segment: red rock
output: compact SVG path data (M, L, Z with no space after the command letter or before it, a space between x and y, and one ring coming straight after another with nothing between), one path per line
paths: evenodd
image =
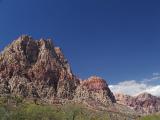
M38 40L34 40L30 37L25 35L20 37L14 41L1 52L0 57L0 96L21 96L27 99L40 99L48 103L58 104L62 104L67 101L70 102L83 102L92 108L105 111L104 110L117 113L123 111L127 113L132 113L128 108L120 106L116 107L117 106L115 98L113 94L110 90L105 80L99 77L94 76L89 78L86 80L82 81L76 78L76 77L72 72L71 68L67 60L64 56L62 51L59 47L55 47L51 40L46 40L42 39ZM144 105L149 107L150 103L146 102L145 101ZM125 118L123 116L119 118ZM113 114L115 117L115 113Z
M10 90L8 91L11 91L6 93L20 95L26 97L37 97L45 99L50 99L56 97L66 98L69 99L73 98L73 95L76 88L77 83L77 79L76 78L71 71L70 67L67 60L65 59L63 54L54 46L51 40L45 40L41 39L40 41L36 41L31 38L32 37L26 36L21 36L11 44L1 53L0 58L0 80L2 83L7 82L7 86L3 87L1 87L0 94L3 95L6 88Z
M81 98L88 100L92 97L95 101L99 101L101 103L114 103L115 99L106 82L106 81L99 77L94 76L86 80L80 82L73 73L67 60L64 56L62 51L59 47L55 47L51 40L46 40L42 39L38 40L34 40L28 36L21 36L11 44L5 48L5 49L0 55L0 95L6 95L4 94L15 95L19 95L27 98L31 98L35 97L48 101L52 102L52 100L58 99L69 99L71 100L76 97L80 100L82 100Z
M81 81L80 84L76 90L76 97L74 98L81 100L79 101L83 100L86 101L90 101L91 104L91 100L93 103L93 100L99 102L106 104L110 104L115 102L115 99L113 94L108 87L108 86L105 80L99 77L93 76L91 77L86 80Z
M99 77L93 76L91 77L87 80L85 80L81 83L89 89L87 90L103 90L107 89L108 85L107 85L106 81Z
M120 94L115 94L115 97L117 101L117 103L119 103L130 107L136 111L138 112L136 113L144 114L148 114L155 113L160 111L160 98L147 93L143 93L139 95L134 97L126 95Z

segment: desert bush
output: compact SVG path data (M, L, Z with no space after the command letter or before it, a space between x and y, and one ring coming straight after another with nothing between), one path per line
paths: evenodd
M2 105L6 104L8 100L7 99L6 97L0 97L0 105Z
M141 118L139 119L141 120L160 120L160 114L156 114L154 115L145 116Z
M23 98L19 96L14 96L13 98L14 102L15 100L16 106L22 103L23 102Z
M63 118L62 112L57 112L56 109L52 108L54 107L40 105L32 104L28 104L24 105L16 110L17 111L13 111L11 115L12 120L62 120Z
M41 104L36 104L32 101L33 102L26 101L28 102L22 101L24 100L20 97L16 96L14 97L0 98L0 120L108 120L108 114L104 112L105 113L100 113L90 110L86 108L82 105L78 104L67 104L62 106L58 106ZM9 98L10 102L8 102L8 100Z
M9 117L9 113L6 109L5 107L1 106L0 107L0 120L7 120Z

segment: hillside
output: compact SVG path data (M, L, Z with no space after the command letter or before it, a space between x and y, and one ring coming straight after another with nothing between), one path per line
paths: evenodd
M158 114L148 115L141 118L139 119L142 120L160 120L160 113L156 113Z
M115 96L117 103L125 105L135 110L138 114L143 115L147 115L155 113L160 111L160 98L147 93L142 93L136 96L132 96L121 94L115 94Z
M0 55L0 97L6 101L2 103L2 112L6 113L9 117L14 118L12 114L21 114L25 111L27 106L27 111L31 109L32 111L28 116L37 115L42 115L34 112L38 111L36 110L32 110L33 107L37 107L44 112L50 112L46 113L46 119L48 119L48 114L55 113L51 106L59 106L58 108L61 108L58 113L65 114L65 110L64 112L62 108L69 104L73 105L75 110L77 104L85 107L85 111L86 110L96 111L96 114L82 111L77 114L86 113L88 117L91 113L96 117L100 113L102 117L107 115L109 120L123 120L127 119L136 120L137 116L135 111L124 105L117 104L115 97L112 92L109 88L107 82L102 77L92 76L85 80L81 80L76 77L72 71L69 63L65 57L60 47L56 47L53 42L53 41L49 39L45 40L46 39L34 40L31 36L23 35L16 39L2 51ZM17 106L17 98L21 98L24 102ZM31 108L29 103L26 107L27 101L32 101L35 105L31 106ZM39 101L42 105L35 106ZM47 109L44 105L48 105ZM19 113L19 109L23 111ZM18 113L13 113L17 111Z
M93 109L89 108L89 107L82 104L76 103L70 103L63 105L48 104L44 103L41 101L35 101L37 102L27 99L27 100L20 97L12 97L4 98L6 97L1 97L0 100L0 120L127 120L125 119L134 120L138 117L123 113L116 113L109 111L105 111Z

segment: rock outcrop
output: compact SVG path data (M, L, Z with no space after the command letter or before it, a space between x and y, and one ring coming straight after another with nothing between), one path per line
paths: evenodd
M106 104L112 103L116 102L114 96L108 87L106 81L101 78L97 77L92 77L87 80L82 81L76 78L72 71L68 62L65 58L60 48L59 47L55 47L51 40L43 40L45 39L37 40L33 40L31 37L23 35L14 41L1 52L0 57L0 96L9 95L17 95L21 96L25 98L37 98L42 99L47 102L52 102L63 99L68 100L86 100L84 101L90 100Z
M147 93L143 93L137 96L132 97L132 96L121 94L115 94L115 95L117 102L118 103L128 106L136 111L137 113L145 115L148 114L155 113L160 111L160 98Z
M55 46L52 42L52 40L48 40L42 39L38 40L34 40L28 36L24 35L15 40L3 50L0 54L0 96L20 96L27 99L36 99L41 100L48 103L55 104L62 104L65 102L73 103L78 102L82 103L91 109L105 111L109 113L114 114L114 116L109 116L113 119L118 120L118 118L124 118L124 119L128 118L132 119L134 112L127 107L117 104L115 98L113 94L110 90L105 80L99 77L94 76L89 78L86 80L80 80L73 74L70 66L67 60L64 56L60 48Z
M99 103L103 103L105 105L109 104L114 103L116 102L114 96L110 90L106 82L106 81L99 77L93 76L91 77L86 80L84 80L80 81L80 85L78 86L76 90L76 94L75 98L79 100L80 101L86 101L90 103L92 102Z
M42 98L48 100L54 99L56 97L66 99L73 99L75 90L77 85L78 85L78 81L74 75L73 74L68 63L60 49L60 48L54 46L51 40L46 40L42 39L38 41L32 39L31 37L27 36L21 36L11 44L7 47L5 49L0 55L0 95L8 95L6 94L19 95L25 97L31 97Z

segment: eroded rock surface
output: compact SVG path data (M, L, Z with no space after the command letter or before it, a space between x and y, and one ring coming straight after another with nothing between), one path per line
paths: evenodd
M143 93L137 96L132 97L132 96L121 94L115 94L115 95L117 102L118 103L128 106L136 111L137 113L145 115L148 114L155 113L160 111L160 98L147 93Z
M115 116L111 116L112 120L115 117L115 120L119 120L115 115L121 115L121 118L123 118L123 114L128 116L129 114L131 117L133 112L124 106L117 105L115 98L113 94L110 90L105 80L99 77L95 76L90 77L86 80L80 80L73 74L69 64L65 58L60 48L55 46L52 42L52 40L46 40L42 39L38 40L34 40L28 36L24 35L15 40L3 50L0 54L0 96L21 96L25 98L34 98L42 100L48 103L56 104L60 104L67 101L70 102L82 102L86 105L92 109L106 111L110 113L114 113Z
M114 96L108 87L107 83L106 82L106 81L101 78L96 76L93 76L91 77L86 80L84 80L80 81L80 85L78 86L76 90L76 94L75 98L81 101L88 101L89 103L93 102L94 103L102 103L106 105L107 104L115 103L116 102Z
M64 99L73 100L74 97L77 100L91 100L105 104L115 102L115 99L106 82L106 81L101 78L95 76L91 77L87 80L81 81L76 78L73 73L68 62L65 58L60 48L59 47L55 47L51 40L46 40L42 39L38 40L33 40L31 37L23 35L9 45L4 50L0 55L0 96L7 95L18 95L29 98L39 98L51 102L55 100L59 100Z
M38 41L37 40L33 40L31 37L27 36L21 36L11 44L5 48L5 49L0 55L0 95L11 94L20 95L24 97L33 97L42 98L47 100L49 99L53 99L56 97L67 99L72 99L77 85L78 81L72 72L67 60L65 59L63 54L60 49L60 48L54 46L51 40L46 40L42 39Z

